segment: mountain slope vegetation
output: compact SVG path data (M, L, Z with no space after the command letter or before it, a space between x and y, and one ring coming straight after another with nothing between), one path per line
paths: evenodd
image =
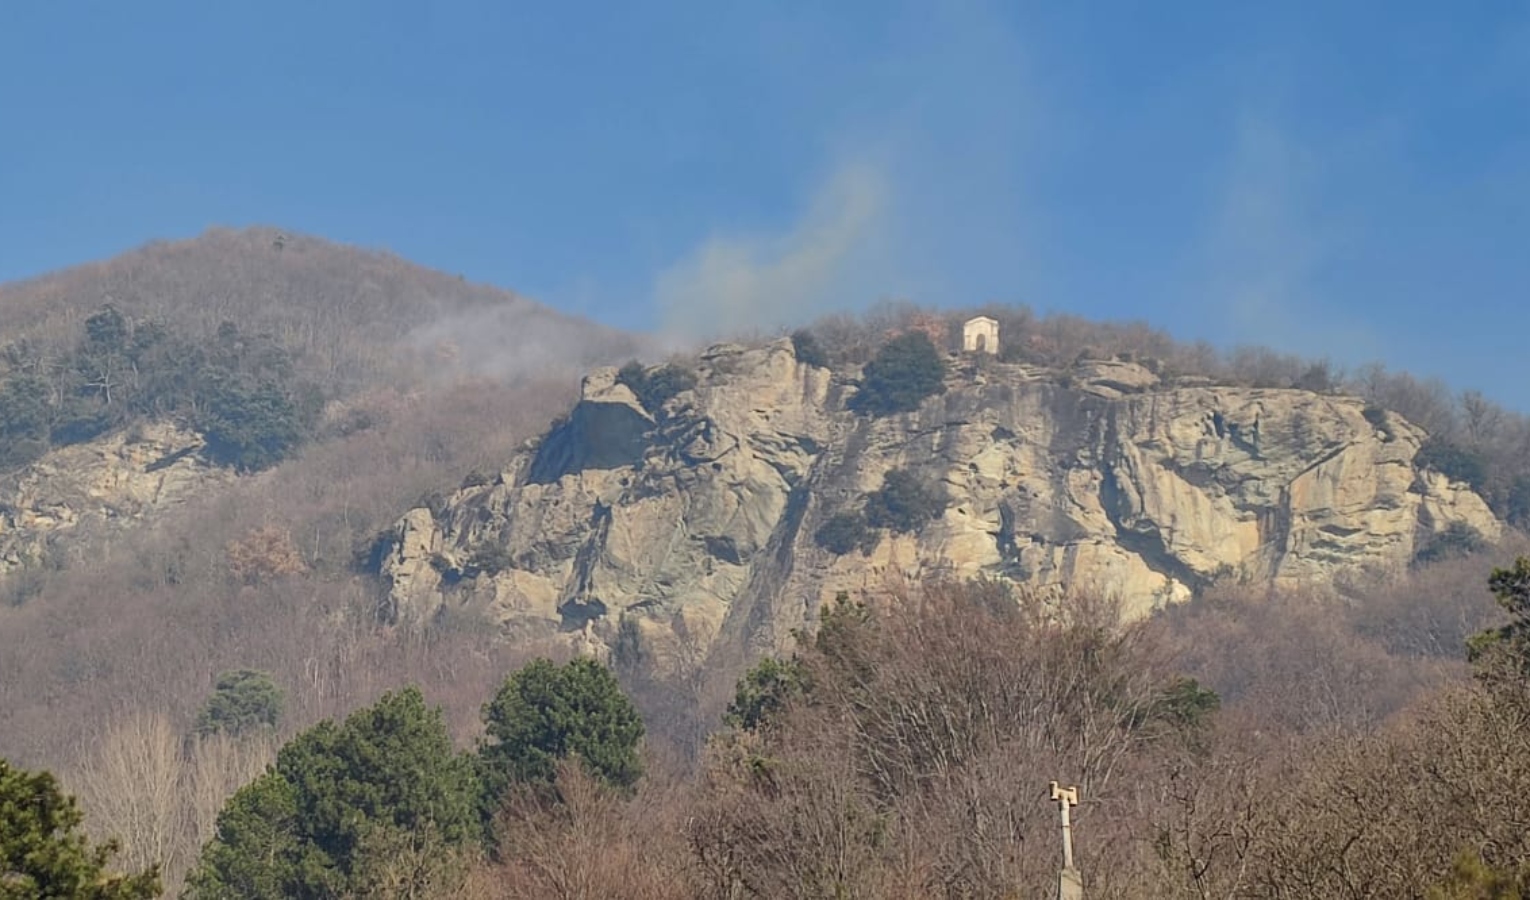
M190 340L209 341L227 321L246 334L265 336L295 358L297 369L331 396L382 386L413 387L434 369L445 375L484 372L526 374L551 364L578 366L633 350L630 336L552 310L514 293L415 265L396 256L268 228L214 229L190 240L156 242L109 260L0 286L0 332L6 344L32 345L52 352L75 343L81 323L104 306L113 306L133 321L172 324Z
M149 246L116 259L0 288L0 451L0 529L47 528L45 552L0 577L0 755L21 767L54 769L80 800L93 836L118 838L134 871L162 862L167 884L180 884L228 796L254 779L280 742L416 684L458 749L481 740L481 706L508 674L533 658L600 648L578 639L596 606L578 598L558 639L505 630L475 609L451 604L412 624L397 617L376 571L406 510L441 514L458 488L492 489L516 453L574 410L585 370L610 365L613 385L654 409L645 424L573 417L562 424L608 437L613 458L629 452L623 428L683 428L687 393L702 389L695 357L615 368L654 355L650 341L561 315L517 296L380 254L262 228ZM1228 788L1215 802L1234 803L1237 772L1257 770L1260 802L1270 809L1283 765L1314 762L1304 813L1323 817L1322 778L1342 778L1349 747L1384 756L1434 720L1462 721L1486 735L1509 710L1474 695L1461 649L1472 634L1502 622L1483 575L1525 548L1511 527L1499 544L1444 530L1410 568L1348 576L1318 592L1210 579L1198 598L1107 640L1092 620L1053 620L992 584L881 586L861 597L870 612L813 622L800 641L801 667L786 653L735 716L732 737L711 739L753 658L711 659L683 642L661 667L622 653L643 644L615 638L613 666L643 715L648 754L637 789L606 793L571 769L551 805L544 790L511 796L496 828L526 854L485 860L466 877L488 896L542 896L581 859L604 884L664 897L709 896L728 885L778 897L786 884L866 884L864 895L957 896L1002 882L1035 883L1045 868L994 851L1000 832L965 833L964 814L1025 834L1044 825L1020 794L988 791L1021 766L1032 780L1069 777L1062 745L1033 758L1007 758L975 720L936 794L910 785L922 759L887 754L906 734L889 728L936 691L988 691L1026 660L1049 660L1049 628L1114 666L1035 688L1086 700L1119 688L1133 706L1125 722L1100 714L1086 722L1123 763L1088 822L1147 805L1152 789L1184 805L1182 772ZM879 401L854 412L875 429L923 403L946 405L925 346L950 345L950 322L980 311L1001 321L1002 364L1042 372L1064 392L1078 372L1121 363L1177 384L1305 391L1349 408L1381 432L1399 415L1428 433L1416 462L1481 494L1509 526L1530 518L1530 423L1481 397L1375 367L1352 372L1276 353L1182 344L1144 325L1099 323L1009 307L940 312L890 306L814 322L790 342L804 362L845 374L873 362L890 342L901 348L876 367ZM66 453L180 465L103 449L152 445L156 428L174 430L178 446L220 473L161 507L114 506L93 482L64 500L50 496ZM871 533L916 530L962 499L900 476L871 483L843 509L864 519L825 536L853 568ZM1168 866L1192 863L1206 834L1245 826L1237 818L1101 823L1089 863L1180 885L1121 847L1161 826ZM233 673L255 678L281 706L253 728L210 731L200 722ZM506 568L504 547L478 546L463 561L435 560L448 580ZM1441 838L1420 857L1436 882L1460 848ZM1287 830L1256 859L1269 872L1301 843ZM936 650L986 665L973 683ZM1003 659L1007 637L1035 638L1020 661ZM825 844L775 837L810 832L841 842ZM729 844L741 830L770 839L758 845ZM569 460L547 456L546 475L556 479ZM866 751L887 771L866 779ZM979 359L964 378L995 377ZM962 807L969 794L1003 806ZM746 548L715 544L719 559ZM939 756L951 747L907 743ZM1498 857L1461 863L1498 869ZM1155 896L1199 896L1168 886Z
M55 761L144 696L159 696L178 718L195 714L221 672L249 669L278 673L297 722L348 709L385 688L377 678L410 654L425 666L426 646L392 641L369 627L371 593L354 578L353 565L397 511L495 464L571 402L573 375L590 363L620 361L641 351L641 339L560 314L508 292L417 267L393 256L265 229L215 230L195 239L151 245L112 259L0 288L0 541L33 531L44 546L0 582L0 752L17 761ZM188 452L245 476L211 479L190 470L174 496L118 494L153 470L180 471ZM464 630L430 639L488 647L493 636ZM181 449L159 460L129 450L162 444ZM77 480L82 459L99 460L88 484ZM360 662L367 653L381 653L394 662ZM169 429L175 440L142 442Z

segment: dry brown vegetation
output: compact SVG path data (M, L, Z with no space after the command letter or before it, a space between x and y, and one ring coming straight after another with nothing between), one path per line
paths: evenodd
M10 603L0 605L0 753L39 764L66 759L80 735L97 733L111 713L147 700L184 723L221 668L251 666L274 672L293 696L298 721L351 706L360 698L410 677L402 669L460 667L496 654L488 634L444 634L398 642L367 625L373 587L354 573L356 555L403 510L474 470L491 471L568 405L586 363L625 358L636 345L624 335L560 314L504 291L420 268L392 256L265 229L214 230L194 240L152 244L116 259L0 287L0 344L29 346L29 358L75 342L83 320L107 302L135 321L164 321L189 335L212 335L227 320L245 332L270 335L324 391L327 405L321 439L278 468L214 492L148 528L70 535L49 556L50 569L4 587ZM449 363L443 353L455 339L488 340L495 346ZM433 660L424 644L442 640L465 648ZM495 378L472 376L475 367L496 372Z
M1421 898L1446 881L1465 850L1492 867L1512 872L1530 849L1524 824L1530 812L1530 708L1523 683L1472 683L1457 662L1386 648L1363 634L1371 603L1351 597L1351 615L1307 597L1267 598L1269 612L1244 625L1225 603L1206 604L1169 620L1120 626L1106 603L1012 595L995 585L938 586L831 614L797 658L810 688L751 730L723 730L712 738L700 771L690 780L649 781L632 800L601 789L571 768L560 783L560 803L535 794L512 799L499 823L502 859L480 864L457 896L472 898L941 898L1047 896L1055 887L1059 853L1056 813L1045 792L1053 778L1079 784L1085 798L1075 817L1080 863L1093 898ZM1229 687L1222 709L1174 705L1191 670ZM1440 613L1481 621L1487 609L1479 567L1474 590L1422 601ZM1253 661L1246 654L1262 643L1240 629L1276 631ZM1314 685L1291 698L1280 694L1302 683L1296 671L1310 671Z
M505 657L490 632L438 631L401 640L370 625L375 586L354 571L354 559L397 514L486 459L504 458L515 445L542 427L569 398L568 386L516 388L470 386L399 403L388 423L339 443L314 446L299 459L208 498L155 527L138 530L70 561L66 569L51 574L39 595L21 607L0 608L0 728L7 757L39 764L65 758L80 735L95 732L114 710L140 705L148 698L183 722L193 715L220 670L242 667L271 671L290 694L293 719L303 722L346 710L370 696L409 680L452 685L470 668L480 667L483 686L503 671L491 661ZM300 554L306 577L284 572L296 565L283 539L281 560L263 558L256 579L241 547L276 521ZM449 427L454 440L440 440Z
M73 769L64 775L65 785L90 812L92 831L121 839L124 862L138 870L158 863L169 876L167 882L173 889L201 846L212 834L217 814L232 793L259 775L277 751L273 734L257 734L238 739L220 735L189 739L165 713L135 710L110 721L86 745Z
M220 756L218 741L185 742L195 715L221 671L250 667L271 672L287 696L283 736L326 716L342 714L405 682L426 685L453 710L453 724L464 739L477 727L476 707L504 672L537 648L501 647L491 629L465 621L407 637L374 625L375 586L356 572L356 559L402 511L474 470L491 471L569 404L585 364L625 359L635 345L625 336L553 312L514 295L416 267L391 256L255 229L211 232L193 241L152 245L111 261L0 288L0 344L27 346L26 359L45 358L75 341L84 319L108 302L136 322L164 321L188 335L210 335L229 319L246 332L270 335L305 376L322 387L328 406L318 440L275 469L240 480L142 528L73 534L50 553L49 568L2 586L10 602L0 605L0 752L13 761L68 772L101 829L121 833L133 853L164 859L172 885L209 831L210 816L247 772ZM451 354L453 341L490 341L473 354Z
M0 287L0 344L27 342L56 347L72 343L86 317L108 302L135 320L170 322L192 335L211 335L228 320L250 334L268 334L297 358L302 371L334 395L391 385L412 390L435 374L523 375L604 361L634 352L632 337L556 312L510 292L421 267L385 252L366 250L268 228L213 229L192 240L154 243L115 258Z
M213 496L159 525L125 534L49 575L40 593L24 606L0 609L0 754L32 766L90 773L104 755L136 753L125 745L141 739L117 724L147 715L177 737L177 756L160 755L140 779L117 782L116 791L145 790L154 785L195 783L196 817L174 810L179 822L138 852L139 826L126 827L114 804L99 802L105 791L79 786L94 826L119 833L135 852L160 854L165 839L180 841L161 855L171 887L209 833L210 818L239 782L207 781L203 744L180 745L220 671L247 667L271 672L287 697L281 737L324 718L340 716L407 682L421 685L448 708L457 737L465 742L479 729L478 708L504 674L538 651L536 646L505 646L492 628L466 620L404 636L376 626L376 586L353 570L355 555L404 508L487 459L506 457L513 446L541 427L569 397L568 385L542 387L470 386L398 402L386 426L311 449L300 458ZM279 522L281 536L251 570L238 549ZM288 534L307 573L290 573ZM159 801L135 797L127 803L150 807ZM457 439L438 439L449 426Z

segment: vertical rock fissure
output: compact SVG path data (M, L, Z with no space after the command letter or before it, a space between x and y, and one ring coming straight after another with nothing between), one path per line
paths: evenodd
M822 452L814 457L805 474L790 489L781 515L760 553L756 556L745 584L730 603L714 652L715 661L724 666L773 650L783 642L776 626L779 620L792 617L783 615L784 590L796 568L795 550L814 495L822 496L826 470L833 464L831 452ZM865 446L864 425L858 425L843 444L848 458L852 448ZM808 602L804 602L803 621L811 612Z
M1149 569L1171 581L1176 581L1196 591L1205 587L1208 580L1172 554L1158 524L1151 524L1146 529L1135 527L1128 522L1125 493L1120 483L1119 469L1131 467L1120 446L1121 438L1115 409L1104 416L1104 438L1098 454L1101 482L1100 493L1101 505L1114 531L1117 542L1125 550L1138 556Z
M613 516L612 506L597 500L591 518L590 534L576 552L573 567L572 589L558 605L562 630L578 630L587 620L606 613L606 604L594 595L594 572L600 558L605 551Z

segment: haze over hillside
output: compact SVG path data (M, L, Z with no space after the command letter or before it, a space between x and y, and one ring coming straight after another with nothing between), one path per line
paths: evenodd
M393 255L272 228L214 229L189 240L153 242L115 258L0 286L0 332L8 343L71 344L83 319L108 303L134 319L170 323L196 337L211 337L222 322L234 322L247 332L272 335L327 391L344 393L365 387L412 385L428 377L485 374L507 378L575 371L593 361L635 352L631 336L557 311L501 288L469 282L460 276L429 270Z
M201 693L216 669L249 664L295 673L320 664L356 639L340 612L368 602L350 574L354 556L402 509L472 471L495 465L570 403L586 365L621 361L644 351L645 340L548 309L510 292L424 269L393 256L272 229L214 230L193 240L155 243L115 258L0 287L0 587L6 602L0 609L0 714L11 758L55 755L134 694ZM226 567L231 546L275 534L293 554L287 563L236 576ZM327 704L335 688L315 686L314 703Z
M1260 705L1294 733L1331 723L1376 723L1460 675L1458 647L1493 617L1475 570L1519 546L1530 514L1530 423L1480 397L1377 368L1347 374L1299 356L1181 342L1140 323L1106 323L1003 306L941 312L899 303L658 360L652 342L385 255L267 229L223 230L0 288L0 450L0 755L61 770L123 829L114 795L129 748L159 741L177 779L229 779L188 799L159 850L135 838L132 861L164 861L179 884L221 801L267 758L269 743L234 744L197 763L177 747L223 685L257 671L286 699L276 735L355 710L391 688L417 683L446 708L450 733L469 742L493 683L532 655L610 660L648 722L650 747L682 773L697 765L740 676L760 653L789 653L839 591L864 604L967 579L1114 596L1152 629L1235 710ZM1369 688L1307 722L1293 705L1310 687L1281 673L1295 654L1333 679L1359 665L1374 669ZM977 312L999 321L1002 354L955 354L952 329ZM1275 605L1253 639L1245 601L1254 594ZM1201 637L1215 632L1241 651L1210 652ZM1324 646L1321 664L1290 648Z

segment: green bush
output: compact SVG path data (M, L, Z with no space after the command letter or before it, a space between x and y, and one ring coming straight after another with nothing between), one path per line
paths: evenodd
M684 391L694 388L697 379L690 370L675 364L669 364L650 370L637 361L631 361L618 371L617 381L631 389L643 407L656 415L666 402Z
M9 441L23 439L45 440L50 428L49 386L39 377L23 375L16 375L5 379L0 385L0 436Z
M1449 875L1426 893L1426 900L1518 900L1530 891L1530 867L1521 862L1509 868L1495 868L1485 863L1479 849L1470 848L1461 851L1453 861Z
M1530 675L1530 558L1519 556L1511 568L1493 569L1488 580L1489 588L1508 617L1507 623L1475 634L1467 642L1467 659L1476 667L1478 677L1491 682L1497 681L1506 674L1511 676L1507 686L1516 692L1523 692Z
M489 485L495 482L498 478L498 474L492 474L475 469L466 474L463 479L460 485L460 489L467 489Z
M1431 437L1424 441L1415 457L1415 466L1434 470L1445 475L1452 480L1466 483L1479 492L1487 481L1487 463L1480 453L1462 447L1447 440Z
M941 487L927 483L909 470L893 469L886 474L881 488L867 497L865 508L866 521L871 527L889 529L896 533L916 533L928 522L940 516L949 504L949 497Z
M1133 724L1139 727L1154 721L1182 733L1200 732L1208 727L1213 716L1220 709L1221 699L1216 692L1200 685L1196 679L1187 677L1177 677L1168 682L1161 690L1157 700L1136 716Z
M496 575L514 567L514 560L509 548L505 544L493 541L487 541L475 547L468 556L465 567L472 574Z
M1421 542L1414 556L1414 564L1430 564L1448 559L1471 555L1483 551L1488 547L1488 543L1479 531L1471 525L1461 522L1452 522L1443 531L1431 535Z
M78 397L72 397L61 404L56 421L48 436L49 443L56 446L64 446L86 442L123 427L130 420L126 410L120 406L101 406Z
M853 410L867 415L878 416L915 410L926 399L944 392L945 363L930 337L922 331L911 331L893 338L884 344L863 371L861 389L852 402Z
M206 453L214 462L244 471L255 471L270 467L290 455L303 441L307 431L299 405L280 383L269 380L256 380L225 371L209 374L204 403L195 423L206 439Z
M17 375L0 382L0 467L6 468L19 467L31 462L47 452L53 414L49 399L49 387L43 380L33 376Z
M791 336L795 355L798 361L804 364L825 368L829 367L829 359L827 353L811 331L804 329L793 332Z
M795 698L806 693L808 681L806 673L800 663L767 657L750 670L738 683L734 699L730 703L724 717L725 725L742 730L755 730L766 724Z
M31 439L16 439L14 440L0 440L0 469L20 468L42 457L49 450L49 445L45 440Z
M198 716L195 727L197 735L207 735L219 732L236 735L261 727L273 728L278 724L284 705L283 693L266 672L242 669L222 673L217 678L214 689Z
M59 354L46 379L18 371L0 381L0 466L23 465L54 447L87 441L143 421L173 416L188 419L207 439L208 457L216 463L250 471L276 464L312 436L323 401L314 386L296 379L291 357L270 337L244 335L233 323L224 323L212 340L195 341L175 334L157 322L132 322L114 307L106 306L86 319L82 334L73 348ZM25 348L6 352L13 366L27 365Z
M1509 524L1522 529L1530 527L1530 475L1520 475L1513 480L1506 493L1504 503L1504 515Z
M843 556L858 548L865 552L873 545L875 534L868 526L865 515L859 512L840 512L830 517L814 533L815 543L820 547L836 555Z

